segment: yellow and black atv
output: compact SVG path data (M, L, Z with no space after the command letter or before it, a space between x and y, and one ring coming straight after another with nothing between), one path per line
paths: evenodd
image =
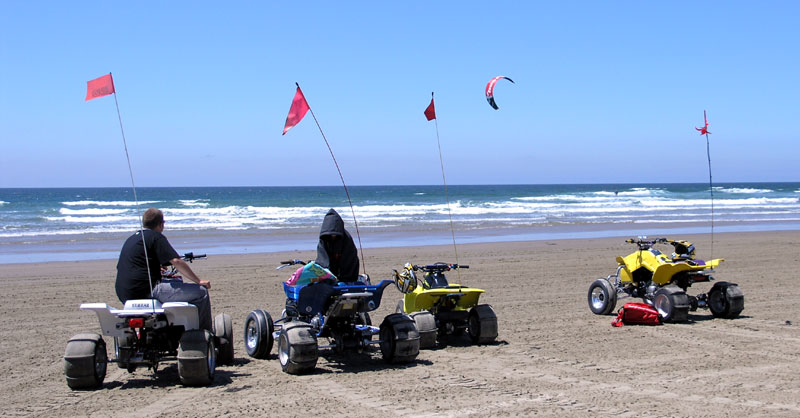
M451 270L470 268L466 265L439 263L421 266L406 263L402 271L393 270L393 275L396 286L405 296L397 305L396 312L407 314L413 318L420 335L420 348L431 348L444 343L444 337L448 335L462 335L466 330L474 344L486 344L494 342L498 334L497 317L491 306L487 304L479 304L479 299L484 290L475 288L464 287L459 284L449 284L444 273ZM425 272L421 279L417 279L417 271Z
M716 282L708 293L702 293L696 296L687 296L686 289L695 283L713 281L712 272L725 259L714 259L706 262L695 258L695 248L692 243L682 240L669 240L665 238L646 239L648 237L639 237L624 242L636 244L639 250L625 257L617 257L618 266L615 274L594 281L589 287L588 296L589 309L597 315L606 315L613 312L619 295L641 298L656 309L664 322L680 322L688 320L688 312L701 308L709 308L715 318L736 318L744 308L743 294L737 284L726 282ZM657 244L670 244L675 248L670 257L653 247Z

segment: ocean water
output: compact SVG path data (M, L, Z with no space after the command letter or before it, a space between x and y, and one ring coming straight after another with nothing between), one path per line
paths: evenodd
M443 186L349 186L358 228L357 234L343 187L190 187L137 189L138 207L130 188L0 189L0 263L32 261L115 258L122 239L138 227L138 215L150 206L164 210L168 236L178 251L207 250L211 253L237 253L314 248L318 226L329 208L337 209L356 238L366 247L402 245L442 244L452 242L451 221L458 242L468 242L632 235L666 231L698 233L710 231L712 212L716 231L800 229L800 183L744 183L714 185L713 213L708 184L491 185L448 186L449 211ZM194 248L178 248L180 243Z

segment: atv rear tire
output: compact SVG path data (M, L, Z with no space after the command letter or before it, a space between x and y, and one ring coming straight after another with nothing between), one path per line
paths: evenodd
M315 368L318 358L318 345L316 335L311 325L303 322L293 321L283 325L278 338L278 355L282 370L286 373L293 374L299 374L309 372Z
M177 356L178 372L182 384L186 386L207 386L213 381L216 365L216 350L214 344L214 339L209 331L202 329L195 329L184 332L180 339Z
M607 315L613 312L615 308L617 300L617 295L616 288L608 279L602 278L596 280L590 285L588 293L588 302L590 309L594 314L601 315Z
M497 316L491 306L487 304L474 306L470 311L468 318L468 326L469 334L474 344L488 344L494 342L498 334Z
M93 333L85 333L75 335L68 341L65 352L64 359L64 372L68 386L72 389L93 389L101 387L106 374L108 361L105 342L100 335Z
M725 282L716 282L708 294L708 305L714 317L721 318L730 319L738 317L744 307L743 294L736 284Z
M220 314L215 317L213 326L214 334L220 340L224 339L225 341L220 341L219 354L217 360L219 364L228 365L232 364L234 359L234 351L233 336L232 321L230 316L226 314Z
M274 324L270 315L264 310L257 309L249 313L246 319L244 330L244 341L247 354L251 357L259 359L263 359L268 356L274 343L273 333L274 329Z
M380 347L383 359L387 362L392 363L404 363L414 361L419 354L420 344L420 336L413 319L407 315L399 313L393 313L386 317L380 326Z
M427 349L436 347L438 330L436 324L436 320L434 315L427 311L412 313L410 316L414 321L420 338L419 343L419 349Z
M690 301L688 295L680 288L676 286L667 286L659 289L655 294L653 300L653 306L658 312L663 322L683 322L687 320L690 307Z

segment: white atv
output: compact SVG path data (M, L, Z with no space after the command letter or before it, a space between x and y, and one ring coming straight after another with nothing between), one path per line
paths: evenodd
M105 377L108 362L116 362L120 368L133 372L138 367L150 368L156 373L159 362L177 360L179 376L182 384L189 386L203 386L212 383L217 362L229 365L233 360L233 335L231 317L225 313L214 317L213 333L199 328L199 318L196 306L186 302L172 302L162 303L155 299L127 300L122 310L116 309L104 303L85 303L80 306L81 310L93 311L97 314L103 335L114 338L114 360L108 360L105 342L101 335L94 333L83 333L73 336L67 344L64 357L65 363L64 370L68 386L72 389L91 389L100 387ZM187 253L183 258L188 261L204 257Z

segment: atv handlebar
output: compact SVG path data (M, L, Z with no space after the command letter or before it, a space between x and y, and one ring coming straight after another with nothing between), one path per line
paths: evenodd
M414 271L420 270L429 272L440 271L446 271L458 269L468 269L469 265L450 264L444 263L437 263L433 264L421 266L419 265L413 265L412 267Z
M280 261L281 265L277 267L276 266L276 270L279 270L290 266L299 264L301 265L305 265L308 263L298 259L293 259L295 260Z
M666 243L670 241L666 238L657 238L649 239L645 236L640 236L634 239L628 239L624 241L627 243L632 243L637 245L640 250L646 250L652 247L653 245L661 243Z
M174 265L170 265L168 268L162 267L161 275L162 279L180 279L181 277L177 269ZM200 254L196 255L192 252L188 252L178 258L182 258L181 259L190 263L194 260L203 259L207 258L207 254Z
M194 260L199 259L203 259L207 258L207 255L205 254L194 255L194 253L193 252L190 252L186 253L181 257L182 259L191 263Z

